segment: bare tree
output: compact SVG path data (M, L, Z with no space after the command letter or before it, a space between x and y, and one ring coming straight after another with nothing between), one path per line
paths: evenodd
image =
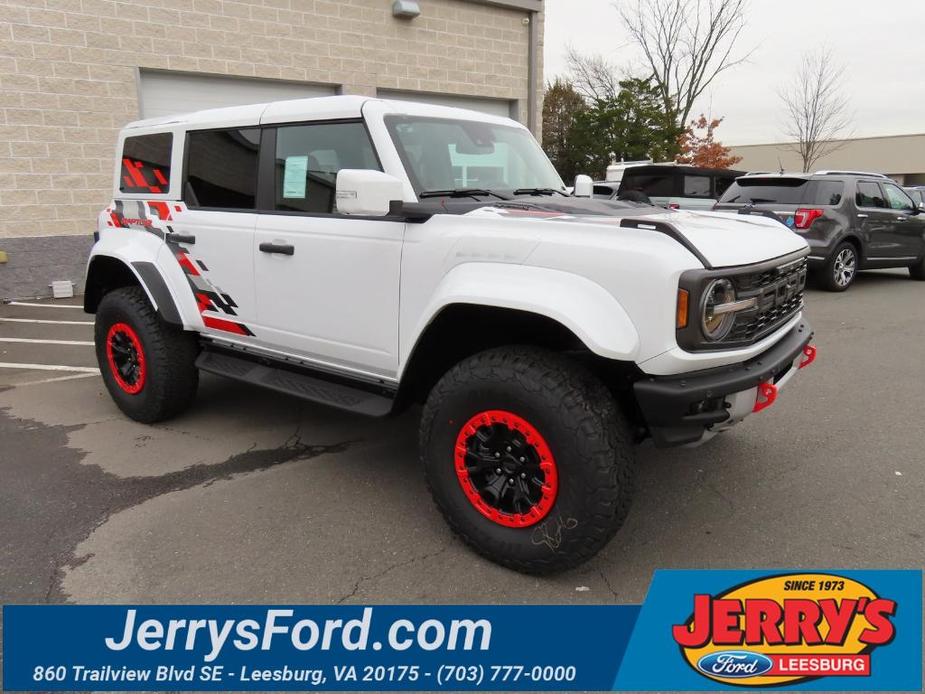
M632 2L625 0L613 5L619 12L632 40L641 50L662 99L666 112L673 115L678 125L683 127L687 124L696 101L719 74L748 59L750 53L734 57L734 49L746 22L744 18L749 0L636 0Z
M835 63L831 53L826 47L804 55L800 69L793 83L780 93L786 112L786 134L795 141L788 147L798 153L802 161L804 171L810 171L819 159L840 149L846 143L838 139L845 137L852 121L848 101L842 93L843 67Z
M614 99L620 91L619 80L616 67L600 55L583 55L572 46L568 46L566 56L566 63L568 68L569 80L574 88L588 101L605 101Z

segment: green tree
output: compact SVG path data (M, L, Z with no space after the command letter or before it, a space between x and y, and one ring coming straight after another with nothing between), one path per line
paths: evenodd
M619 92L612 98L594 100L575 120L571 141L574 148L580 155L579 172L588 174L595 178L603 178L612 155L617 159L638 160L650 158L656 161L673 161L679 152L679 138L683 131L677 124L674 114L666 113L659 92L649 79L629 78L619 82Z
M579 173L583 173L578 169L584 156L575 147L574 141L576 120L589 108L585 101L572 84L558 77L553 83L547 85L543 106L543 147L559 174L568 183Z

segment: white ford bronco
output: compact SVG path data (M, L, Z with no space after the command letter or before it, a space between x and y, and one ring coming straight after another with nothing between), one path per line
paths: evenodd
M634 478L634 446L647 437L660 447L700 443L773 403L780 388L816 355L803 311L807 243L777 222L759 217L683 212L571 195L527 129L509 119L436 106L344 96L218 109L133 123L119 134L113 201L102 213L86 279L85 311L96 314L95 347L106 386L120 409L139 422L156 422L181 413L194 399L200 370L218 374L329 406L380 417L421 402L420 452L428 484L449 525L473 548L498 563L533 574L563 570L592 557L616 533L628 510Z

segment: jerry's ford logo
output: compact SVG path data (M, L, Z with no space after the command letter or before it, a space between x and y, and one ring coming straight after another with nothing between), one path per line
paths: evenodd
M777 687L819 677L836 676L871 676L871 655L875 649L891 644L897 631L892 619L897 609L896 600L878 594L870 587L846 576L806 572L763 577L739 585L715 595L698 593L693 596L693 610L687 620L672 627L672 636L687 663L702 675L715 681L753 687Z
M771 670L773 666L772 660L763 654L746 651L717 651L701 657L696 664L697 669L707 675L731 678L744 678L760 676Z

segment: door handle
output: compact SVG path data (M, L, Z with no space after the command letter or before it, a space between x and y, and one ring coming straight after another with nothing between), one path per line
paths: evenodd
M901 216L897 216L896 218L895 216L895 221L900 222L905 222L907 221L905 217Z
M295 250L293 245L267 242L259 243L259 250L262 252L274 254L280 254L290 256L294 255Z
M192 245L196 243L196 237L193 235L177 233L169 233L164 237L168 242L183 243L183 244Z
M869 215L864 213L859 213L858 212L857 217L861 219L865 219L869 217Z

